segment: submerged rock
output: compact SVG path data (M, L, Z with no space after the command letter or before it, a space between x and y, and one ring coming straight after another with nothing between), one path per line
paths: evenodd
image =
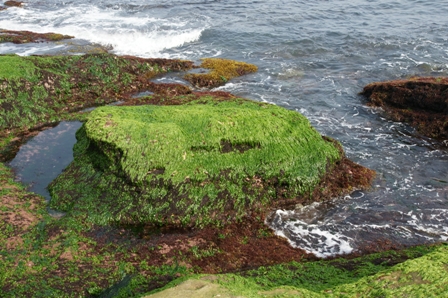
M72 36L59 34L50 32L51 33L37 33L29 31L22 31L6 30L0 29L0 43L11 42L17 44L21 44L35 42L33 43L40 42L58 41L62 40L75 38Z
M200 67L211 71L203 73L190 73L185 75L184 78L195 86L198 87L214 88L225 84L231 79L237 77L247 74L256 72L259 69L255 65L237 61L225 59L217 58L206 58L202 60Z
M34 42L57 41L65 39L69 39L73 38L73 36L56 33L37 33L29 31L20 31L6 30L0 29L0 43L6 42L10 42L18 44Z
M217 101L208 95L196 101L179 105L167 106L148 105L129 107L101 107L92 112L84 126L78 131L74 162L48 187L52 195L51 207L64 211L79 210L86 213L93 222L100 224L108 223L162 225L187 227L229 223L263 209L277 201L293 199L302 196L310 198L312 191L329 168L342 158L342 153L334 143L324 138L312 127L306 118L298 113L277 106L240 99Z
M405 122L416 128L422 134L432 138L441 139L448 139L448 78L412 78L407 80L398 80L383 82L372 83L364 87L361 94L367 97L370 105L375 106L382 107L390 118L395 121Z

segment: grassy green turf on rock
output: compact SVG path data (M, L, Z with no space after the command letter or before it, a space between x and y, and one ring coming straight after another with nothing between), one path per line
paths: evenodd
M146 89L150 78L169 71L183 70L191 68L193 62L187 61L160 59L145 59L133 57L121 57L110 54L93 54L80 56L42 56L22 57L15 55L0 55L0 137L8 130L24 130L50 122L58 121L72 112L88 107L101 105L122 99L124 95Z
M77 134L78 142L75 146L75 161L49 186L52 196L51 207L65 211L76 210L87 213L92 221L99 224L114 222L130 224L163 224L179 226L201 226L209 224L220 224L237 219L278 199L292 198L309 193L319 181L328 166L340 158L341 153L332 143L325 141L319 133L313 129L307 119L298 113L276 106L240 99L218 102L204 96L199 103L171 106L101 107L92 112L87 121Z

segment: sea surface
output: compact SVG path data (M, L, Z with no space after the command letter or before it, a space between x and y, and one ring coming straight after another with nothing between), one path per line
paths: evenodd
M448 240L448 142L436 142L420 135L407 125L387 120L381 110L368 107L365 99L358 94L367 83L416 76L448 76L448 0L322 0L310 1L288 0L242 1L230 0L94 1L27 0L22 8L10 8L0 12L0 28L14 30L28 30L36 32L54 32L73 35L75 39L60 42L22 45L0 44L0 53L15 53L21 55L46 54L79 54L96 50L107 50L115 54L186 59L198 62L204 57L221 57L249 62L259 66L259 72L232 80L220 89L254 100L273 103L306 115L317 131L340 141L350 159L376 171L378 175L371 191L359 191L328 203L316 204L296 210L278 210L269 225L280 235L288 238L291 244L323 257L353 252L382 240L399 245L410 245ZM164 81L183 82L179 77L171 76ZM41 146L32 148L47 153L51 150ZM63 125L59 131L76 131ZM24 149L17 157L28 158ZM63 167L70 162L54 161ZM29 170L18 160L19 167Z

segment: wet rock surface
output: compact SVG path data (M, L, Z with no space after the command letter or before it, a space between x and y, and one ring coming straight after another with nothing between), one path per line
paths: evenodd
M21 44L35 42L43 42L58 41L66 39L71 39L75 37L56 33L37 33L29 31L22 31L6 30L0 29L0 43L7 42L11 42L17 44Z
M429 137L442 140L448 139L448 78L421 77L423 78L413 78L405 80L397 80L385 82L378 82L367 85L360 94L364 95L369 100L369 105L383 108L388 116L394 121L405 122L416 128L422 134Z

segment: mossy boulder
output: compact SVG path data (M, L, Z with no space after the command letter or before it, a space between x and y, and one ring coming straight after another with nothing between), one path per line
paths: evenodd
M393 120L407 123L416 128L422 134L432 138L446 140L448 139L448 78L420 77L416 77L405 80L398 80L372 83L364 87L361 94L367 97L370 105L383 108L388 116Z
M341 158L342 153L333 143L326 140L312 127L307 119L298 113L277 106L240 99L221 101L206 96L197 101L175 106L164 106L148 105L129 107L101 107L93 111L77 134L78 141L74 149L75 161L48 187L52 195L51 207L65 211L77 210L88 214L89 219L98 224L114 223L160 225L189 227L213 224L220 225L240 219L244 216L261 210L278 200L290 199L312 193L313 188L319 183L327 168Z

